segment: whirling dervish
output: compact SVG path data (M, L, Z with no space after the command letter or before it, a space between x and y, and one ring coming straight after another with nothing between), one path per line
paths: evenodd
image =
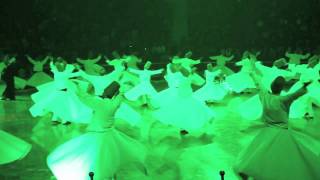
M298 53L291 53L287 51L285 55L288 59L289 57L289 61L288 63L292 65L299 65L301 64L301 60L306 59L311 55L309 53L304 55L297 52Z
M248 58L246 58L236 63L237 66L241 66L241 70L238 72L234 74L230 75L226 77L226 81L230 86L234 92L239 93L246 91L244 90L252 89L256 88L256 87L252 79L249 74L251 71L251 65L253 61L254 63L254 59Z
M31 115L35 117L39 116L43 116L48 113L52 113L52 119L54 122L58 122L62 121L62 123L67 124L71 122L83 123L87 123L90 121L92 114L92 110L80 101L76 93L78 91L77 87L76 82L69 78L79 77L81 72L72 72L76 69L74 66L62 61L63 62L55 62L57 63L50 62L50 68L54 75L54 81L41 85L37 87L38 92L34 93L31 97L35 104L30 108Z
M116 59L111 61L109 60L106 61L108 65L113 66L114 70L112 72L108 73L105 72L98 75L90 75L83 71L79 71L81 72L81 77L82 77L88 81L93 85L95 93L95 95L102 96L106 88L114 81L120 81L120 79L125 69L123 63L124 62L120 59Z
M151 83L151 76L156 75L162 73L163 69L155 70L149 70L152 64L150 61L147 61L144 66L144 69L142 70L129 69L129 71L138 75L140 79L140 83L133 88L127 92L125 93L125 97L130 100L135 101L139 99L137 98L142 98L142 104L145 104L149 106L147 107L151 107L156 106L153 101L155 96L157 95L157 92Z
M84 67L85 72L90 75L97 75L102 74L100 73L104 71L104 70L103 66L102 66L98 64L97 63L101 60L102 56L103 55L99 55L98 57L91 59L86 59L86 60L78 58L76 59L78 63L82 64Z
M194 94L195 97L200 100L204 102L221 102L228 92L220 82L216 82L215 79L215 78L221 74L222 70L216 70L214 71L212 64L208 64L207 67L207 69L205 71L206 82L204 86L197 90Z
M221 74L227 76L232 75L230 74L234 74L234 71L230 69L230 68L226 66L226 63L232 60L233 58L234 60L234 55L229 55L231 53L227 51L225 54L228 54L226 55L225 56L223 52L221 55L215 56L210 56L209 59L213 61L216 61L216 66L213 67L213 71L220 70L221 70Z
M251 74L258 87L260 88L259 97L262 103L263 110L262 117L263 126L256 137L240 155L235 165L236 172L244 179L251 177L258 179L310 179L320 179L320 174L318 170L320 167L319 147L319 142L312 137L301 132L294 130L289 126L293 123L289 119L289 108L293 101L306 93L306 87L311 83L309 82L304 83L302 87L295 92L286 96L280 96L280 94L286 84L287 83L283 77L279 76L272 82L271 89L272 93L268 92L260 82L259 72L254 66L254 73ZM282 169L279 171L279 166Z
M189 51L182 57L174 56L171 61L172 61L172 64L175 64L182 67L190 73L191 75L192 80L194 85L199 86L203 86L201 85L205 84L205 80L197 73L197 69L196 65L200 64L202 60L198 59L197 60L191 59L192 53L193 52Z
M125 55L120 58L126 68L125 69L120 80L120 83L121 87L120 91L124 93L128 91L140 83L140 80L137 74L135 74L129 71L128 69L132 69L139 70L138 63L139 65L142 61L143 60L134 55Z
M182 129L190 132L199 130L208 122L214 117L213 111L207 107L205 103L200 101L193 96L193 91L191 87L192 80L188 71L181 66L173 64L167 64L167 72L165 78L168 84L169 88L160 92L157 98L159 103L159 109L155 110L153 113L156 119L165 124L169 124ZM193 119L197 119L196 121Z
M89 89L89 93L79 93L80 100L93 109L94 114L86 130L86 133L67 142L61 145L48 155L47 162L48 166L57 179L62 180L68 180L72 179L77 180L87 180L90 172L94 172L95 179L110 179L115 178L119 169L127 166L131 163L137 166L138 169L145 171L144 165L146 153L146 149L143 145L114 128L114 115L124 98L122 94L119 94L119 84L112 90L108 90L107 98L102 98L94 95L93 91Z
M44 66L47 62L49 60L53 60L51 56L47 56L42 60L36 60L27 55L28 56L26 56L28 60L33 66L33 71L34 73L31 78L28 79L27 84L28 85L32 87L36 87L42 84L52 81L52 77L51 77L47 74L44 71Z

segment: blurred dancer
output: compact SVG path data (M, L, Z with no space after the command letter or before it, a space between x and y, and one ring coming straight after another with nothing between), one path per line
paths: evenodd
M7 55L4 60L6 67L3 73L2 77L6 84L6 88L4 92L4 98L11 100L15 100L16 99L15 94L15 85L14 78L16 71L16 58L14 57L9 58Z
M0 98L2 99L3 94L6 88L6 84L3 80L3 77L2 76L4 71L7 66L6 62L0 62Z
M176 64L167 64L167 73L165 77L169 87L158 94L157 99L160 108L154 111L154 117L161 122L165 124L169 124L187 131L198 131L208 122L214 117L214 113L205 103L200 101L193 96L193 91L191 86L192 82L192 79L188 70Z
M152 99L156 96L157 92L150 82L151 80L151 76L162 73L163 69L155 70L149 70L152 64L150 61L147 61L144 66L144 69L142 70L129 69L129 71L135 74L139 75L140 81L140 83L136 86L127 92L125 93L125 97L130 100L133 101L139 100L138 99L139 97L143 98L143 104L145 104L152 108L154 103L152 103Z
M116 89L108 90L108 98L104 99L94 95L92 92L88 94L80 93L79 95L82 101L94 110L94 115L87 129L86 133L67 142L58 147L48 156L47 163L50 169L58 180L68 180L72 179L81 180L87 180L89 172L94 172L95 176L95 179L111 179L116 177L116 174L120 168L125 167L132 163L136 165L144 171L144 164L146 152L144 147L138 142L122 133L115 128L114 127L114 115L124 98L122 94L119 94L119 84Z
M108 65L113 66L114 70L113 71L109 73L105 73L105 72L95 75L91 75L86 73L87 72L80 71L81 73L81 77L82 77L88 81L93 85L95 93L95 95L102 96L105 90L113 81L117 81L118 82L124 71L124 66L122 60L111 60L113 61L107 60Z
M228 91L223 87L223 85L217 82L215 82L215 77L219 76L220 73L221 75L222 70L219 69L219 70L214 71L212 64L208 64L207 66L207 70L205 70L205 72L206 82L204 86L197 90L194 94L196 98L204 102L218 102L222 101L225 96L226 96Z
M21 160L23 158L29 153L31 149L31 145L28 143L4 131L0 130L0 165L10 163L17 160Z
M252 62L254 62L254 59L246 58L236 63L237 66L241 66L241 70L238 72L234 74L230 75L226 77L226 81L230 86L234 92L239 93L241 93L245 91L246 90L256 88L256 87L253 80L249 74L252 70L251 71Z
M288 59L289 57L289 64L296 65L297 65L301 64L301 60L306 59L310 56L310 53L304 55L299 53L300 52L294 53L286 52L286 54L285 54Z
M192 53L191 51L188 51L185 55L184 57L174 56L172 59L172 64L174 64L179 66L188 71L188 74L189 72L191 76L190 76L192 80L194 85L201 86L204 84L205 84L205 82L204 78L197 73L197 68L194 66L201 63L201 60L199 59L197 60L191 59Z
M27 55L26 56L28 60L33 66L33 71L34 73L30 79L28 80L27 85L31 86L32 87L36 87L42 84L46 83L50 81L52 81L52 79L49 75L42 71L44 66L48 61L54 59L50 56L46 56L43 60L36 60Z
M286 96L279 96L286 82L284 78L280 76L273 81L271 86L272 94L263 88L263 85L259 85L260 80L259 76L255 76L255 74L251 74L260 89L259 97L262 103L263 109L262 119L265 125L248 147L240 156L236 164L235 169L243 179L248 179L248 177L252 177L256 179L277 179L281 180L290 179L307 179L305 180L320 179L320 174L319 141L300 132L290 129L288 116L291 103L306 92L306 88L309 83L305 83L302 88L301 88L294 93Z
M32 116L43 116L49 112L53 113L52 119L55 124L60 122L60 120L66 125L70 124L70 122L81 123L87 123L90 121L92 114L92 110L80 101L76 93L78 90L77 81L70 79L72 78L79 77L81 73L79 72L72 72L75 70L75 66L62 61L57 61L56 63L50 62L51 71L53 72L54 76L54 81L52 82L46 83L37 87L38 91L30 96L35 103L30 109Z
M122 76L119 83L120 83L121 86L120 91L124 93L129 91L131 89L136 86L140 83L140 80L137 74L130 72L129 69L141 70L140 69L138 66L142 61L143 60L134 55L125 55L121 57L122 62L123 61L126 68L124 72L123 71Z
M90 75L99 75L104 69L101 65L97 64L101 59L102 56L100 54L99 56L93 59L88 59L84 60L79 58L76 59L78 63L82 64L84 67L85 72Z
M234 57L234 55L228 56L226 56L223 54L216 56L209 56L210 60L216 61L216 65L217 66L213 67L213 71L220 70L221 70L221 74L224 75L228 76L234 73L235 72L230 69L230 68L226 66L226 62L227 62L231 61Z

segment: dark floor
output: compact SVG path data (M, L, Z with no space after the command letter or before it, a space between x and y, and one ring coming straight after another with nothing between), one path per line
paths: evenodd
M28 111L28 109L32 103L27 96L18 96L16 101L0 101L0 128L32 144L32 150L23 160L14 162L9 164L0 166L0 180L47 180L52 176L48 168L46 168L46 160L47 152L37 145L30 139L30 135L33 127L37 121L37 119L31 117Z

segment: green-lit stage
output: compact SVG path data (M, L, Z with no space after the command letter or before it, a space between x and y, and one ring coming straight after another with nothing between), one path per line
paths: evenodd
M236 110L236 105L252 96L249 93L235 96L228 96L223 103L210 105L210 107L215 113L216 117L211 125L204 128L208 128L207 133L198 137L195 135L181 135L173 133L158 125L154 125L151 130L150 136L143 139L139 139L140 133L137 129L123 122L116 123L116 128L131 137L138 140L148 147L148 154L146 163L147 175L142 172L138 167L131 165L126 166L117 173L117 178L121 180L124 179L169 179L220 179L219 171L225 171L225 179L238 179L234 173L232 168L236 158L240 152L244 144L252 140L261 127L260 123L253 124L237 115ZM17 101L0 101L0 124L2 129L32 144L32 150L24 159L5 165L0 165L0 179L43 180L55 179L46 165L46 159L50 149L63 141L57 139L69 130L74 130L75 124L65 126L60 124L55 126L51 125L50 117L38 118L32 118L28 110L32 104L31 99L26 95L17 97ZM308 121L296 119L294 125L296 129L301 129L314 135L318 130L320 126L319 118L319 109L316 109L316 114L315 119ZM147 120L151 110L142 109L137 109ZM156 135L168 135L167 139ZM81 135L81 129L79 134L74 135L75 137ZM252 127L248 128L249 123Z

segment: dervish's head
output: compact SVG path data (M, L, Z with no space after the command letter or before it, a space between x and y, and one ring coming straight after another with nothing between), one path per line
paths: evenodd
M278 95L280 94L284 87L286 82L285 78L282 76L277 76L279 77L275 78L271 84L271 90L273 94Z

